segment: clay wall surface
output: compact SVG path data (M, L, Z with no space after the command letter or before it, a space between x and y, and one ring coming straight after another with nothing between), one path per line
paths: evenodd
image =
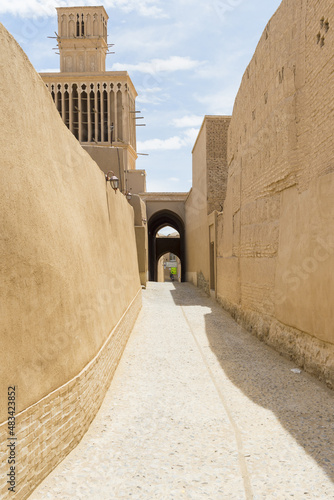
M209 292L209 232L207 222L207 189L206 160L206 122L204 120L193 150L192 165L192 188L187 199L185 204L186 224L186 260L187 264L186 279Z
M206 116L206 154L207 176L207 201L208 205L207 210L208 215L214 211L221 211L226 194L228 173L227 154L227 146L228 130L230 122L230 117L214 116Z
M141 304L133 210L120 192L115 193L106 181L102 172L63 123L45 86L18 45L0 24L0 127L2 131L0 138L1 171L0 204L2 238L0 244L1 266L1 321L0 350L2 354L0 377L0 425L1 449L6 457L7 421L6 387L16 386L17 435L20 445L16 498L26 498L29 492L81 438L100 405ZM0 473L3 478L7 472L7 463L2 461ZM6 491L2 488L0 496L6 499Z
M168 210L172 212L178 216L183 222L185 218L185 201L188 193L175 192L177 193L169 192L165 193L161 192L153 193L155 192L149 192L147 193L141 193L141 199L146 202L147 218L148 222L153 215L160 211Z
M146 206L144 202L138 195L134 194L129 201L134 211L134 220L137 249L138 266L139 270L141 285L146 286L147 281L148 277L148 245L147 222Z
M133 194L145 193L146 191L146 174L145 170L127 170L125 175L126 179L126 189L132 193Z
M223 217L219 217L217 270L218 299L250 329L255 331L269 343L296 360L301 366L325 379L329 385L334 385L334 311L332 304L334 293L334 136L334 101L333 84L334 4L328 0L320 0L315 2L284 0L264 31L254 55L245 73L236 99L228 136L228 185Z
M192 188L186 202L186 230L187 280L199 286L209 293L210 285L210 246L209 227L211 223L208 217L214 211L221 211L226 195L228 170L227 157L227 150L228 130L231 118L227 116L205 116L192 153Z
M120 183L119 187L121 191L125 191L125 167L127 163L127 151L122 148L117 148L101 146L93 146L84 144L82 147L91 157L97 164L102 171L106 174L110 171L113 171L115 175L119 178Z

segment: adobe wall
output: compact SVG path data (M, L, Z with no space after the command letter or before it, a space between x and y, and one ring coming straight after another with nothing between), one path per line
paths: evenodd
M97 145L94 146L90 145L83 144L82 147L91 157L97 164L102 171L106 174L110 171L113 171L115 175L119 178L120 182L120 190L124 192L126 190L125 181L125 173L127 162L127 153L126 149L120 148Z
M130 158L131 156L127 148L96 145L90 145L82 144L83 149L88 152L91 157L98 165L103 172L107 174L109 171L113 171L120 181L120 190L124 193L129 191L133 194L142 193L146 191L146 174L145 170L134 170L135 166Z
M158 260L157 267L157 282L159 282L160 283L165 281L164 275L165 273L164 264L163 260L164 256L163 256Z
M140 281L142 286L146 287L148 276L148 244L147 221L146 206L139 196L134 193L129 201L129 203L132 207L134 211L134 218L135 232L137 249L138 269L139 267Z
M307 370L316 374L334 387L334 311L333 307L334 285L334 135L334 101L333 84L334 4L328 0L309 2L305 0L284 0L264 31L254 55L244 75L236 100L229 130L228 155L229 168L227 194L224 206L224 215L219 217L218 230L217 291L219 300L238 320Z
M207 179L207 213L208 215L215 211L221 212L226 194L228 173L227 152L228 131L230 122L230 117L224 116L205 116L206 130L206 157Z
M186 259L187 265L186 280L202 288L208 293L210 292L210 241L215 242L215 237L209 234L212 221L208 216L215 211L221 211L226 194L228 165L227 164L227 141L230 116L205 116L192 152L192 188L185 203L186 223Z
M206 161L206 124L204 120L192 153L192 187L187 198L185 205L186 235L186 260L187 264L186 273L186 280L202 288L209 294L209 255L207 247L208 243L207 210L207 190Z
M45 86L14 39L0 23L0 148L1 162L0 205L2 237L0 241L1 272L0 287L1 301L0 334L0 446L5 458L0 465L0 498L7 499L6 475L8 471L7 387L16 386L16 434L17 438L16 499L26 498L31 491L79 441L99 408L141 305L140 283L138 270L133 212L125 197L108 186L102 172L63 123Z
M131 192L133 194L145 193L146 191L146 171L141 169L142 170L137 170L132 169L134 170L128 170L126 173L126 186L127 190Z

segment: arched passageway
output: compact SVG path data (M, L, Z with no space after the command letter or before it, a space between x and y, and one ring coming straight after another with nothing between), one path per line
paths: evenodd
M181 282L182 265L180 259L176 255L171 252L167 252L169 253L164 254L158 259L157 268L157 281L161 283L162 282Z
M180 260L182 265L181 270L181 281L185 282L185 270L186 266L185 257L185 230L183 221L178 215L171 211L167 210L161 210L161 211L154 213L148 221L149 257L149 281L157 281L157 263L161 256L169 252L175 254ZM158 231L165 226L169 226L175 229L179 234L179 238L157 238Z

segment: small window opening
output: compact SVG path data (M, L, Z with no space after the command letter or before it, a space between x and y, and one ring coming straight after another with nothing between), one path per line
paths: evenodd
M80 35L80 27L79 14L77 14L76 32L76 36L79 37Z

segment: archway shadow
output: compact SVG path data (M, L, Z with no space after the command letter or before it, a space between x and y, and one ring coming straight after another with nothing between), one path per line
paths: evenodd
M256 404L274 413L280 423L306 452L323 470L334 484L334 392L312 376L304 372L297 374L290 371L296 364L284 358L280 354L240 326L219 304L193 285L188 283L176 284L171 292L175 305L182 306L191 326L191 313L187 314L187 307L198 306L209 308L211 312L205 314L205 331L209 346L227 377L248 398Z

